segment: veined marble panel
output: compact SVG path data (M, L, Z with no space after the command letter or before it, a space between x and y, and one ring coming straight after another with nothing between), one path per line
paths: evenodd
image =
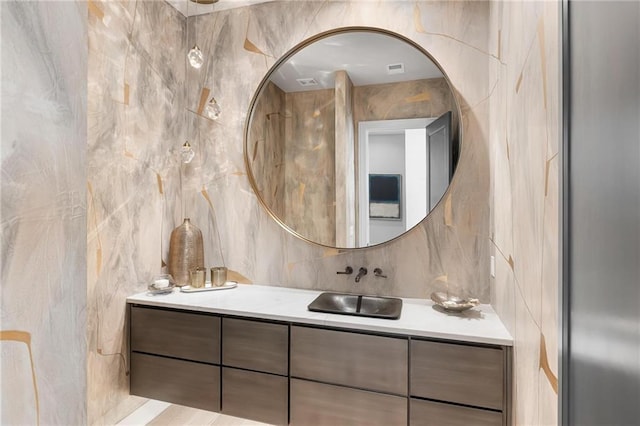
M491 233L497 266L495 279L492 283L492 303L514 337L514 419L516 424L556 424L558 411L558 352L559 232L559 187L560 159L558 151L560 139L560 37L559 32L560 6L552 2L491 2L490 48L495 60L491 67L491 80L494 87L490 100L491 185Z
M285 213L283 218L285 223L295 224L295 230L312 241L331 246L335 245L335 128L335 94L333 89L286 93L285 145L284 154L285 195L284 200Z
M181 183L179 151L186 138L185 73L186 19L167 3L158 1L96 2L90 1L89 6L88 142L87 179L88 214L86 230L87 246L87 307L88 323L86 333L88 345L87 367L89 372L87 394L89 424L114 424L142 403L144 399L129 396L125 312L125 298L132 293L142 291L154 275L161 273L167 260L170 232L182 222Z
M5 1L0 4L1 26L1 156L2 162L0 231L1 235L0 361L2 405L0 411L0 424L85 424L87 420L86 385L87 378L86 315L86 188L87 82L87 4L83 2L35 2Z
M284 217L285 211L284 205L285 191L285 160L285 125L287 118L287 113L285 99L285 93L270 81L264 88L264 95L259 97L254 108L252 124L248 134L250 151L248 155L251 171L255 179L257 190L267 206L279 217Z
M354 247L356 239L356 218L358 214L356 198L356 166L355 162L356 150L356 134L355 129L356 125L353 115L353 84L346 71L336 71L335 98L335 211L336 222L335 229L336 238L335 242L337 247Z
M488 301L489 204L489 66L494 57L488 52L489 2L420 1L416 2L282 1L225 11L184 19L167 9L163 2L138 2L130 3L91 3L97 10L90 14L89 135L88 292L89 338L89 423L112 422L141 401L127 395L125 369L118 355L126 350L123 316L124 295L143 290L152 274L160 271L168 249L169 234L186 213L205 235L205 263L209 266L224 264L256 283L427 298L431 291L445 287ZM262 208L250 186L244 169L243 130L251 98L263 76L278 58L309 36L340 26L379 26L413 39L436 57L451 79L463 108L462 125L465 137L459 167L450 192L426 221L402 238L380 247L354 251L340 251L309 244L285 232ZM355 288L353 278L334 274L346 266L381 267L390 278L382 279L368 275ZM184 53L196 42L205 54L205 63L199 71L185 66ZM203 98L215 97L223 114L214 122L198 114ZM197 157L178 174L177 149L188 138Z
M214 204L222 249L229 267L242 272L254 282L299 287L353 291L353 278L335 275L347 265L381 267L390 277L385 280L367 276L358 286L357 291L405 296L427 297L431 291L446 286L488 301L489 199L488 99L490 91L488 76L492 57L488 52L488 32L489 4L484 2L388 2L368 3L340 2L275 2L198 17L196 40L212 37L201 76L191 80L189 93L197 94L203 87L211 88L224 112L218 121L198 125L205 157L211 159L198 177L201 182L193 187L204 188ZM312 245L291 236L274 223L262 208L243 174L243 127L251 98L261 79L275 60L309 36L337 27L359 25L379 27L397 32L417 42L434 55L450 76L463 107L462 124L465 136L459 168L450 192L426 221L404 237L380 247L354 251L340 251ZM204 198L194 197L190 208L203 224L211 221L211 207Z
M17 42L3 45L2 232L2 327L29 332L39 397L36 413L43 423L110 423L141 401L128 396L124 364L119 355L126 351L123 324L124 296L142 290L152 275L160 271L168 249L168 236L186 210L206 235L206 263L223 262L258 283L352 291L353 279L334 275L346 265L380 267L390 276L386 281L368 276L358 286L357 291L423 297L444 285L488 301L488 235L503 236L493 239L517 273L497 281L494 295L504 291L497 286L515 284L513 296L494 300L516 300L512 333L516 339L516 377L541 381L534 391L517 391L516 416L524 424L555 417L538 409L539 401L550 401L546 380L556 372L540 368L540 335L544 334L550 352L554 320L547 308L553 306L554 280L554 201L558 139L557 4L538 2L345 2L276 2L189 19L189 23L163 2L88 2L89 12L89 155L85 160L84 88L86 32L85 3L2 3L2 39ZM277 58L307 37L337 26L366 25L390 29L413 39L434 55L449 75L463 106L462 124L465 136L458 173L451 191L429 218L406 236L382 247L346 252L310 245L286 233L262 210L245 177L242 153L242 131L251 95L264 74ZM189 168L183 195L176 152L185 138L193 140L199 159ZM215 123L196 115L204 87L210 90L223 108L223 116ZM207 62L200 71L185 68L184 54L193 41L202 47ZM494 181L503 176L510 184L493 191L491 209L514 217L503 222L496 215L489 230L489 171ZM24 379L24 361L8 367L18 374L24 402L35 399ZM84 311L88 314L89 355L85 355ZM28 421L34 412L18 413L3 410L3 414ZM84 197L84 165L88 165L88 214ZM507 156L509 168L490 166L490 151L496 162ZM42 282L42 268L49 272L44 287L27 286L23 282ZM91 372L87 391L85 384L84 357ZM72 356L52 357L49 353L61 350ZM494 109L494 92L505 104ZM87 222L86 257L82 224ZM88 419L85 406L85 390L90 401ZM36 259L39 268L24 268ZM68 404L58 404L62 394ZM24 356L24 348L13 353Z
M540 334L538 326L529 312L521 293L516 289L515 298L516 333L514 337L513 384L513 417L515 425L539 425L539 381L542 376L539 371L540 349Z
M356 123L360 121L384 120L413 118L437 117L448 111L456 111L455 103L451 92L444 78L435 78L396 83L361 86L354 87L354 119ZM457 123L453 123L453 127L456 127Z

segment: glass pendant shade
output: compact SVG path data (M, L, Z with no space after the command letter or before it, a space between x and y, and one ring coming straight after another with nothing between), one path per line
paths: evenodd
M202 52L197 45L193 45L195 46L189 51L187 56L189 63L192 67L196 69L200 69L202 66L204 62L204 57Z
M190 163L193 159L195 155L195 153L188 141L183 144L183 145L181 149L181 156L182 162L186 164Z
M221 113L221 109L214 98L210 98L212 99L208 102L203 111L203 114L207 117L212 120L217 120L219 117Z

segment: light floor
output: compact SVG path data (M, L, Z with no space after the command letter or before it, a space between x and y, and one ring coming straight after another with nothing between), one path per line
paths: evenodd
M188 407L181 406L153 400L149 400L134 412L130 415L118 423L119 426L139 426L150 425L159 426L163 425L170 426L198 426L202 425L225 426L269 426L263 423L253 421Z

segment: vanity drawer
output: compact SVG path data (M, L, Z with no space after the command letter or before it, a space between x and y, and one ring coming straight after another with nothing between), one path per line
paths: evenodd
M211 365L156 356L136 353L131 353L131 362L130 394L211 411L220 411L220 367Z
M291 326L291 376L296 377L402 395L407 395L408 347L408 339L386 337L339 331Z
M481 347L435 342L411 340L411 362L410 383L411 395L426 398L500 410L503 410L504 382L504 353L502 349L498 348Z
M131 311L131 350L135 351L203 362L219 364L220 360L220 318L215 316L186 312L181 312L132 306Z
M241 417L271 424L284 425L288 424L288 378L274 375L223 367L222 372L222 412L229 415Z
M247 320L224 318L222 322L223 333L222 362L225 366L230 366L283 375L288 375L288 325Z
M292 425L336 426L340 425L351 426L386 426L407 424L407 398L361 390L295 379L291 379L291 386L290 421Z
M485 410L430 401L418 400L412 398L410 402L410 426L466 426L470 425L479 426L503 426L503 414L500 412Z

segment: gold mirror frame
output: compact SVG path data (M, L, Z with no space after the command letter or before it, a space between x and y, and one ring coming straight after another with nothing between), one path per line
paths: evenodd
M359 26L350 26L332 29L315 35L299 43L279 58L267 72L256 89L249 106L244 128L243 153L246 173L253 191L261 205L273 220L291 235L316 246L343 251L358 250L381 247L391 243L401 238L425 222L434 211L439 208L450 192L456 181L457 171L463 148L463 127L462 112L458 98L457 92L454 88L448 76L438 61L421 46L412 40L402 35L388 30L375 27ZM391 239L374 245L359 247L337 247L326 245L310 239L299 233L286 224L265 202L259 192L249 161L249 134L255 106L260 95L276 70L294 55L306 47L322 39L347 32L371 32L395 38L415 48L431 61L441 72L453 97L458 121L457 125L458 145L458 157L453 175L445 192L436 205L427 213L423 219L411 228Z

